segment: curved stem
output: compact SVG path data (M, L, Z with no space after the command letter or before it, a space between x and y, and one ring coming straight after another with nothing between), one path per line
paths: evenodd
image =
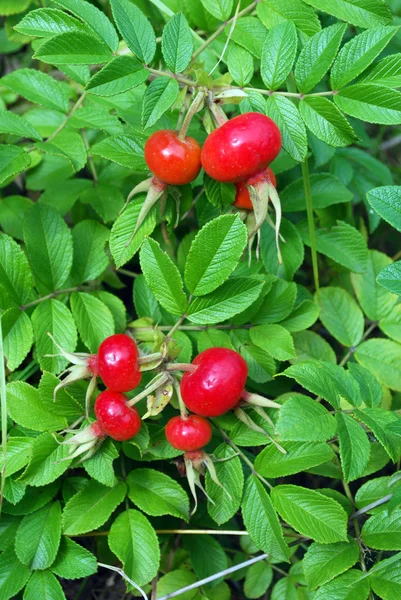
M90 290L92 288L85 286L75 286L77 287L68 288L60 290L57 290L45 296L39 298L29 303L20 306L20 310L26 310L26 309L41 303L49 299L55 298L57 296L64 294L68 294L73 292L86 290Z
M307 157L304 162L301 164L306 201L306 205L310 240L312 258L313 276L314 276L315 290L319 300L320 294L319 275L317 255L316 240L315 228L313 210L313 205L309 169Z
M192 119L195 115L201 108L204 100L205 94L205 90L200 90L195 97L185 116L179 132L178 137L181 141L185 140L186 135L190 124Z
M86 96L86 92L83 92L83 93L74 105L68 114L65 119L57 129L47 139L46 141L48 142L52 140L56 135L62 131L67 124L70 118L76 111L82 103L84 100Z

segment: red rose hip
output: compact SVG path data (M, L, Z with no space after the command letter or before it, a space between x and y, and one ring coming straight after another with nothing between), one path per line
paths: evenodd
M142 375L139 369L138 361L139 353L135 342L130 336L123 334L116 334L105 339L100 346L96 357L90 364L92 371L99 375L107 388L113 391L120 392L124 392L131 391L139 385Z
M152 134L148 139L145 145L145 160L151 172L161 181L166 184L177 185L182 185L187 184L194 180L200 172L201 166L200 153L201 155L201 148L197 141L191 137L185 137L183 140L179 139L177 132L170 130L161 130Z
M185 373L182 379L180 388L183 401L189 410L198 415L210 417L222 415L234 407L240 398L244 388L248 372L248 368L244 359L235 351L224 348L210 348L199 354L191 363L198 368L194 371Z
M236 190L236 195L234 204L237 208L249 210L253 210L253 205L247 188L247 184L253 186L259 182L269 180L276 188L276 178L272 170L268 167L267 169L250 178L250 179L245 182L240 182L235 184Z
M234 117L212 132L207 138L202 148L201 157L202 164L207 174L215 180L228 183L234 183L246 180L267 168L280 152L282 144L280 130L271 118L259 113L251 112Z
M210 442L212 435L212 428L209 422L201 416L195 415L190 415L187 417L177 416L170 419L166 426L165 431L166 437L170 444L175 448L186 452L198 450L206 445Z
M97 397L94 408L98 426L106 435L117 441L125 441L130 439L136 435L139 431L141 426L141 419L135 407L129 407L126 402L127 398L122 393L106 390Z

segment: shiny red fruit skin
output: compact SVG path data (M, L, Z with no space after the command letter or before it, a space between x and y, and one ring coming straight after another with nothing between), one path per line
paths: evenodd
M253 210L253 206L250 197L249 192L247 188L247 184L254 185L265 180L270 180L272 184L276 187L276 178L272 170L268 167L267 169L250 178L250 179L245 182L240 182L235 184L236 190L236 195L234 204L237 208L249 210Z
M275 122L263 114L251 112L240 115L228 121L210 134L207 138L202 148L201 157L203 168L209 176L220 182L233 183L246 180L263 170L276 158L280 151L282 143L280 131Z
M182 379L180 388L183 401L189 410L195 414L207 417L212 417L221 415L233 408L240 398L244 388L248 372L248 368L244 359L235 351L224 348L211 348L202 352L193 360L192 364L198 367L194 372L186 372Z
M187 417L177 416L170 419L166 426L165 430L166 438L173 447L179 450L186 451L191 451L198 450L206 445L210 442L212 435L212 428L209 422L201 416L195 415L190 415Z
M201 155L201 148L197 141L191 137L187 137L183 140L178 139L178 133L172 130L161 130L152 134L148 139L145 145L144 153L146 162L150 170L158 179L167 184L176 185L182 185L187 184L194 180L200 172L201 166L200 153Z
M105 339L100 346L97 355L96 365L92 366L92 370L96 368L97 373L101 378L106 387L112 391L123 392L131 391L138 386L141 380L142 374L139 369L138 360L139 353L135 342L130 336L123 334L115 334Z
M94 408L98 426L103 432L116 441L125 441L130 439L136 435L139 431L141 426L141 419L135 407L129 407L126 402L126 396L120 393L109 390L106 390L97 397Z

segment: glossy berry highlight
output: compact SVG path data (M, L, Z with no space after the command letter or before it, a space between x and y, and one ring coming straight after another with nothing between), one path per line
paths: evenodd
M165 431L166 437L170 444L175 448L186 452L198 450L206 445L210 442L212 435L212 428L209 422L203 417L196 415L190 415L186 417L178 416L171 418L166 426Z
M95 374L100 376L107 389L117 392L125 392L133 390L139 385L142 375L138 363L139 354L137 346L135 342L130 336L123 334L116 334L105 339L100 346L95 359L91 356L90 367Z
M183 140L179 139L177 132L170 130L161 130L152 134L148 139L145 145L144 153L146 162L151 172L162 182L166 184L177 185L182 185L190 183L196 178L200 171L201 167L201 147L195 139L187 136Z
M192 413L206 417L212 417L222 415L235 406L239 400L244 389L248 373L248 368L244 359L235 351L225 348L210 348L199 354L191 363L198 368L192 372L186 372L182 379L180 387L183 402Z
M266 169L279 153L282 145L280 130L272 119L262 114L251 112L233 118L212 132L207 138L202 148L201 157L202 165L208 175L218 181L229 183L244 181Z
M248 189L247 190L247 185L253 186L260 182L265 181L270 181L276 188L276 178L272 170L268 167L267 169L256 175L252 177L245 182L240 182L235 184L236 189L236 193L234 205L238 208L248 210L253 210L253 206Z
M129 407L126 402L128 400L124 394L108 390L106 390L97 397L94 408L98 426L102 432L117 441L125 441L130 439L138 433L141 427L141 419L135 407Z

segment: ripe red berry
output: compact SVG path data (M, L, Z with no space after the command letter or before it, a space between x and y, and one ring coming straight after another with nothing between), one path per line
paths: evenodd
M188 184L196 178L201 168L201 162L200 158L201 148L197 141L191 137L187 137L183 140L179 140L177 132L170 130L160 130L151 135L146 142L144 152L145 156L145 160L151 172L164 183L174 185L181 185Z
M253 210L253 205L247 188L247 184L254 185L263 180L269 180L276 188L276 178L272 170L268 167L267 169L263 171L252 177L245 182L240 182L235 184L236 190L236 195L234 205L238 208L249 210Z
M279 129L272 119L262 114L252 112L240 115L230 120L212 132L207 138L202 148L201 157L202 164L207 174L214 179L221 182L234 183L246 180L263 170L276 158L281 149L281 135Z
M126 402L126 396L117 392L106 390L97 397L94 408L98 425L103 432L113 439L119 441L129 440L139 432L141 425L141 419L135 407L129 407Z
M244 388L248 372L248 368L244 359L235 351L224 348L210 348L199 354L191 363L198 368L193 372L186 372L182 379L180 388L183 401L190 411L198 415L211 417L221 415L233 408L240 398Z
M91 357L89 365L93 373L100 376L106 387L115 392L125 392L130 391L138 386L141 380L142 375L139 369L138 360L139 353L135 342L130 336L123 334L116 334L105 339L100 346L95 360Z
M198 450L208 444L212 436L212 428L209 422L201 416L195 415L190 415L187 417L177 416L170 419L166 426L165 430L166 438L173 447L179 450L188 451Z

